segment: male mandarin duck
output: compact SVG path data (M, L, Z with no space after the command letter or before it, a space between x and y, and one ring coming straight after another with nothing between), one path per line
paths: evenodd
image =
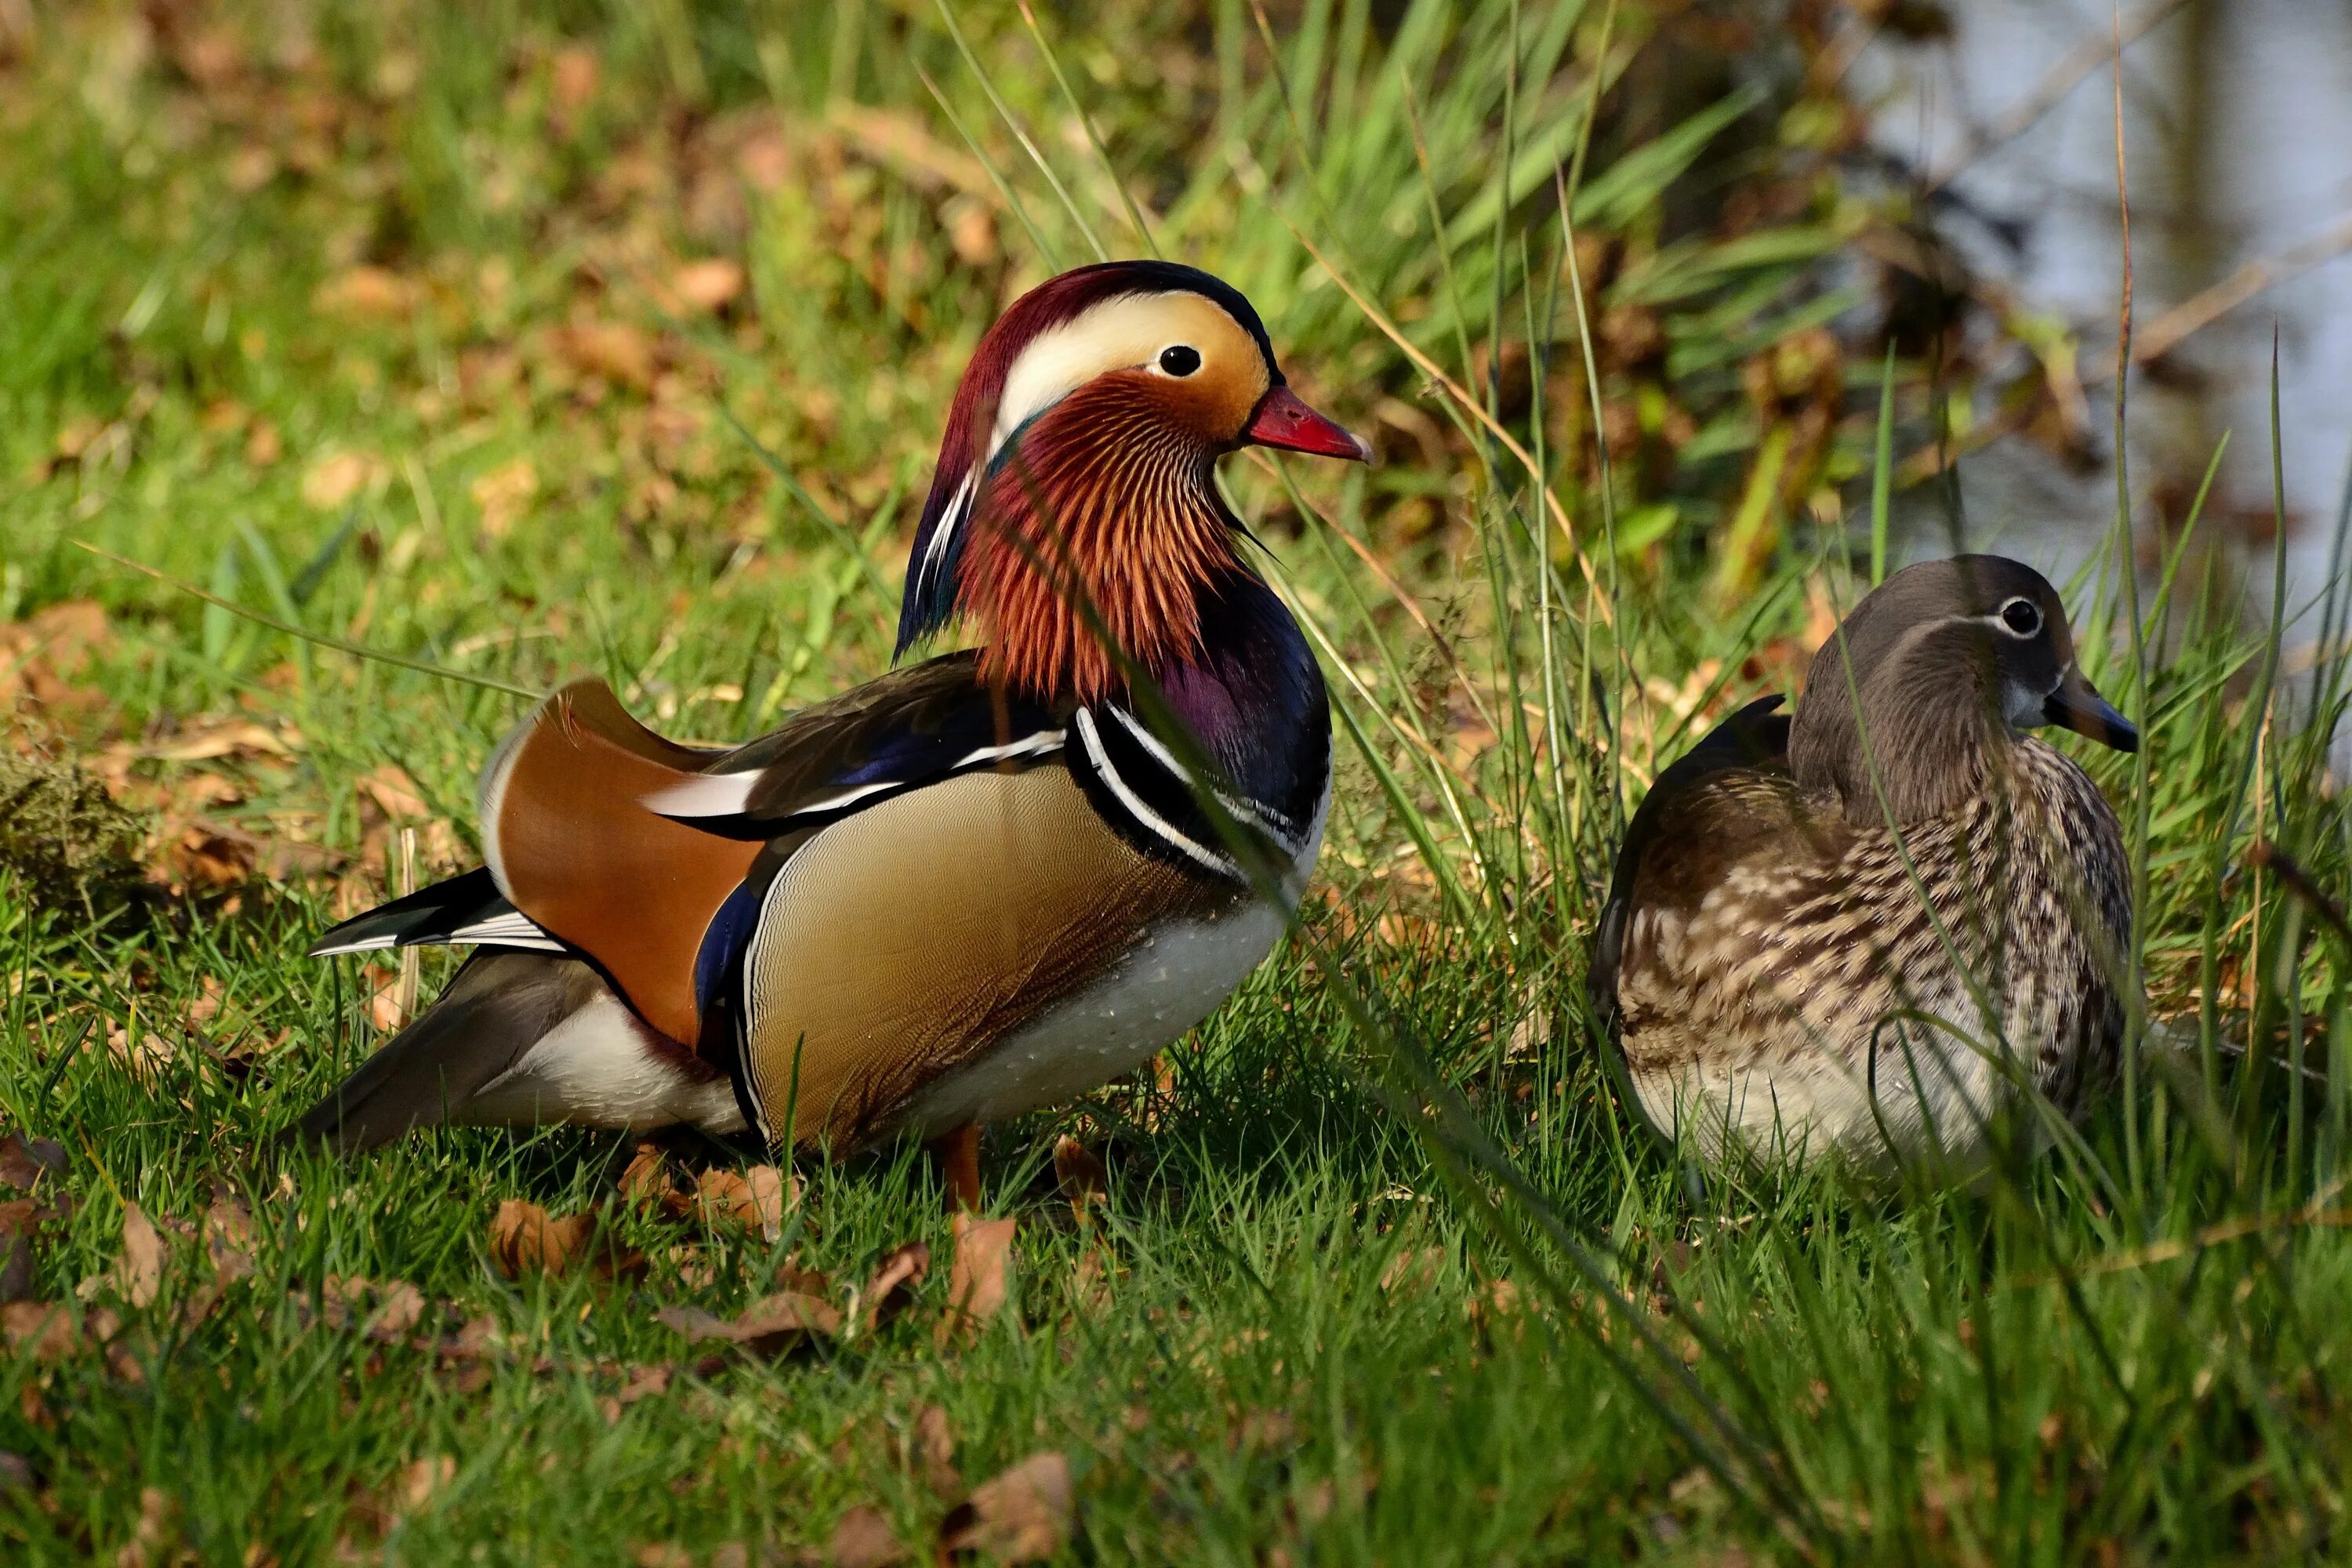
M2072 1115L2116 1061L2125 1021L2119 989L2131 934L2130 878L2115 813L2081 767L2026 731L2054 723L2128 752L2138 734L2083 677L2061 599L2039 573L2011 560L1977 554L1910 566L1866 595L1814 658L1793 721L1772 696L1744 707L1659 776L1631 823L1596 939L1590 988L1633 1097L1652 1126L1716 1159L1736 1145L1752 1153L1843 1156L1865 1168L1922 1155L1979 1162L1992 1117L2028 1083Z
M977 1128L1085 1091L1141 1063L1213 1010L1272 949L1318 856L1330 785L1330 731L1323 679L1297 625L1235 546L1240 526L1213 482L1216 458L1246 444L1363 460L1370 449L1289 391L1257 313L1238 291L1196 268L1121 261L1066 272L1022 297L984 336L957 391L911 559L898 629L899 654L954 620L970 624L979 647L902 668L793 717L774 732L730 752L679 746L637 725L602 680L578 679L546 700L489 758L478 799L485 866L336 926L312 951L320 956L432 942L478 949L434 1005L302 1119L301 1131L345 1149L373 1148L424 1125L569 1123L642 1131L674 1124L844 1151L904 1133L940 1141L957 1197L977 1199Z

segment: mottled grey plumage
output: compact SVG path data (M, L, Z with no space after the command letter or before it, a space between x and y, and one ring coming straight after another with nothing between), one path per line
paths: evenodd
M2027 1083L2071 1115L2113 1065L2124 1022L2117 987L2131 924L2128 878L2115 813L2076 763L2022 730L2054 721L2128 750L2137 735L2081 676L2058 597L2038 573L1998 557L1964 557L1908 568L1867 597L1815 658L1795 721L1769 716L1777 698L1742 710L1659 779L1630 827L1593 956L1592 987L1637 1102L1656 1125L1718 1155L1729 1141L1755 1150L1883 1161L1887 1152L1979 1156L1988 1122Z

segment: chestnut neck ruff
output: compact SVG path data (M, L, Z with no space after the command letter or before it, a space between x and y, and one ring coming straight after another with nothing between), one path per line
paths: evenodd
M1119 656L1155 676L1202 653L1201 593L1227 573L1245 571L1231 539L1237 525L1213 487L1214 451L1168 415L1147 372L1105 375L1065 398L1019 437L988 479L958 565L961 605L978 624L982 677L1049 701L1094 702L1126 684Z

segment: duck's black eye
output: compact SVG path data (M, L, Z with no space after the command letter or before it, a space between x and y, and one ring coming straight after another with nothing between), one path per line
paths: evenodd
M2005 627L2012 634L2021 638L2033 637L2042 630L2042 617L2038 606L2024 597L2014 597L2001 605L1999 615Z
M1201 356L1197 350L1188 345L1178 344L1164 349L1159 357L1159 367L1171 376L1182 377L1192 375L1201 365Z

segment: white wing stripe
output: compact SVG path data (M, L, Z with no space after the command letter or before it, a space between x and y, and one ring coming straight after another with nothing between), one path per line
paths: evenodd
M749 798L764 774L763 769L739 773L700 775L646 795L643 804L657 814L676 818L702 818L740 816L749 810ZM951 773L994 762L1051 752L1065 744L1065 731L1045 731L1007 744L974 749L949 766ZM857 786L798 806L777 820L838 810L871 796L921 781L886 780Z
M642 803L659 815L676 817L709 817L739 815L748 808L749 796L764 775L762 771L698 775L689 781L650 794Z
M951 765L954 772L983 763L1030 755L1045 754L1061 748L1066 741L1066 731L1055 730L1041 732L1004 745L974 749Z

